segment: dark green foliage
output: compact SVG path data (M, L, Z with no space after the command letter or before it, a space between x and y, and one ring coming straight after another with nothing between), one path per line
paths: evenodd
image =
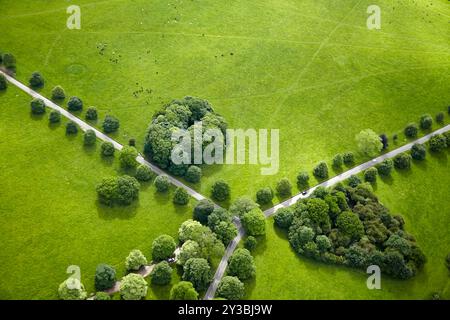
M55 86L52 90L52 99L56 101L60 100L64 100L66 96L65 93L64 89L61 86L57 85L59 86Z
M289 207L285 207L283 208L278 209L274 217L274 221L277 226L283 229L288 229L291 225L294 218L293 208Z
M255 208L250 211L244 214L242 218L242 223L248 235L255 236L260 236L265 235L265 217L262 211L258 208Z
M156 188L158 192L166 192L168 191L170 186L170 182L167 175L160 175L156 177L154 183Z
M2 58L3 62L3 64L6 68L10 70L15 71L16 67L16 60L14 56L10 53L5 53Z
M205 225L208 223L208 218L211 213L215 210L214 204L211 200L207 199L205 199L199 201L194 208L193 216L195 220L196 220ZM219 210L221 209L216 209Z
M185 264L183 268L183 277L182 275L183 280L191 282L196 290L205 290L208 286L212 278L211 269L209 265L207 260L202 258L190 258Z
M111 133L115 132L119 129L120 125L119 121L116 117L109 115L107 115L104 120L102 124L103 131L108 134Z
M346 166L350 166L354 164L355 160L354 155L352 152L347 152L343 154L343 161Z
M152 180L155 176L155 173L146 165L142 164L138 166L136 170L135 177L138 181L145 182Z
M194 183L198 183L200 180L202 175L202 171L201 168L191 165L187 170L185 175L185 179L189 182Z
M165 260L171 257L172 257L173 254L176 248L176 243L174 239L170 236L168 235L161 235L153 241L152 246L152 259L155 261L160 261Z
M72 112L74 112L81 111L83 107L83 103L81 99L77 97L71 97L68 102L68 110Z
M391 172L394 167L394 164L392 159L385 159L377 166L378 172L380 175L385 176L389 176Z
M109 294L105 292L100 292L102 291L95 293L95 300L104 301L111 300L111 298Z
M282 178L277 184L276 189L277 193L281 196L284 197L291 195L292 190L292 186L290 182L287 178Z
M84 134L83 139L85 147L86 146L91 146L95 144L96 140L96 135L94 130L90 129L88 129Z
M375 183L377 178L378 172L377 168L373 167L369 168L364 172L364 179L366 182Z
M103 291L113 287L116 281L116 272L114 268L112 266L104 264L101 264L97 266L95 276L95 286L96 290L101 291Z
M239 300L243 298L245 293L245 289L244 285L237 277L229 276L225 276L221 281L219 284L217 291L217 296L229 300Z
M189 202L189 195L185 189L180 187L177 187L174 193L173 199L173 203L177 205L187 205Z
M69 135L76 134L78 131L78 127L76 123L72 121L68 121L66 124L66 134Z
M109 157L114 155L115 151L114 145L110 142L103 142L101 146L101 154L106 157Z
M245 248L250 251L252 251L256 248L257 244L257 240L256 238L252 236L248 236L245 241L244 244Z
M389 144L388 142L388 138L386 134L382 134L379 136L381 143L382 141L383 148L382 146L382 150L384 150L388 148Z
M450 272L450 252L446 257L445 262L447 269L449 269Z
M342 167L343 163L343 158L342 154L338 154L336 155L335 155L332 161L332 164L333 168L338 169L340 169Z
M41 99L33 99L30 104L31 108L31 112L36 115L40 115L44 113L46 109L44 101Z
M129 139L128 144L129 146L136 147L136 140L134 138L130 138L132 139Z
M228 184L222 180L217 180L213 185L211 190L211 194L214 199L218 201L223 201L227 200L230 196L230 188Z
M394 164L395 168L400 169L409 169L411 165L411 161L412 157L407 153L401 153L394 158Z
M324 162L320 162L313 170L313 174L317 179L322 180L327 178L328 176L328 167L326 163Z
M232 240L235 236L236 237L238 232L236 227L233 223L224 221L221 221L212 228L212 231L216 234L218 239L221 240L224 245L228 245Z
M247 280L254 277L256 272L256 268L254 263L254 259L248 250L240 248L235 250L235 251L232 255L229 260L228 269L228 274L238 277L241 281Z
M134 147L128 146L124 146L120 152L119 156L119 160L122 167L123 168L134 168L136 167L138 163L136 159L138 155L138 151Z
M309 178L309 174L306 172L302 172L298 174L297 179L297 184L300 186L306 186L308 184Z
M33 72L30 79L29 80L29 84L31 88L40 88L44 86L44 79L42 75L38 72Z
M3 74L0 74L0 90L5 90L7 88L8 84L6 78Z
M348 179L347 181L349 186L351 187L355 187L359 185L361 183L361 179L357 176L355 175L351 175Z
M266 187L257 191L256 198L257 202L261 204L267 204L271 202L274 196L274 194L271 188L270 187Z
M424 130L428 130L431 129L433 123L433 119L430 115L426 114L426 115L421 116L420 121L420 128Z
M425 146L421 144L416 143L412 146L411 151L411 155L413 159L418 160L424 160L426 157L426 150Z
M152 284L161 285L166 285L170 284L172 277L172 269L168 263L167 261L162 261L155 265L150 275L151 277L151 282Z
M179 283L175 284L172 288L170 292L170 300L197 300L198 298L198 294L191 282L185 281L180 281Z
M433 136L432 136L429 141L429 147L432 152L440 152L446 148L447 146L447 141L446 137L440 134L438 134Z
M85 119L91 121L96 121L98 118L98 113L96 108L91 106L86 111Z
M413 123L411 123L405 128L404 132L405 136L409 138L413 138L417 137L418 132L418 128L417 124Z
M440 112L436 114L436 122L440 124L442 124L444 121L445 116L444 112Z
M138 198L140 185L136 179L132 177L124 175L126 176L104 178L100 184L96 188L98 196L100 202L106 205L111 206L114 204L124 205L128 205Z
M240 197L233 202L230 207L230 213L235 216L237 216L241 219L244 215L244 214L250 211L255 208L259 208L259 205L253 201L253 200L248 197Z
M232 217L230 213L226 209L222 208L212 208L214 210L210 213L207 212L211 211L211 204L214 204L209 200L203 200L199 202L199 205L202 201L203 205L199 208L201 208L202 212L195 213L197 206L194 210L194 218L198 221L202 222L204 216L207 215L207 221L208 227L213 231L217 225L221 222L225 222L230 223L232 222Z
M49 114L49 122L52 123L59 123L61 120L61 116L60 112L56 110L52 110Z
M449 149L450 147L450 131L446 131L448 132L444 132L443 135L446 139L446 144Z
M349 237L354 240L359 240L364 233L364 228L362 223L359 219L357 215L350 211L345 211L340 214L337 219L336 223L337 229L345 235Z

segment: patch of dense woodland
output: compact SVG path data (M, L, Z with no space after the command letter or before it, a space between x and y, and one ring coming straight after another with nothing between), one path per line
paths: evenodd
M196 128L200 128L196 122L202 122L201 130L202 134L202 141L198 141L202 147L202 155L206 146L213 142L218 138L210 135L205 135L206 130L211 129L218 129L217 132L222 133L221 142L224 146L224 141L223 137L226 132L227 124L224 118L215 112L208 101L192 97L186 97L180 100L174 100L165 106L154 115L151 123L147 131L145 141L144 152L147 157L161 168L166 169L171 173L177 176L187 176L190 164L174 164L171 158L172 150L181 142L173 139L171 135L179 130L186 130L190 135L191 139L191 153L189 154L182 148L175 150L182 156L187 156L191 163L195 163L194 158L194 152L195 138L193 133ZM191 170L189 176L192 174Z
M388 209L379 202L370 185L365 182L352 187L339 184L331 189L320 188L316 189L311 198L299 200L293 207L280 209L275 216L276 225L288 231L289 242L297 253L325 262L349 266L364 269L371 265L378 265L383 273L396 278L405 279L412 277L422 268L426 261L424 254L417 245L413 236L404 231L404 219L400 216L391 214Z

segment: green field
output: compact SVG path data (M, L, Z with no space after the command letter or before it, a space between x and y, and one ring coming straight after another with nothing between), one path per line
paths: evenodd
M111 161L100 158L100 141L95 148L87 149L83 146L81 132L75 137L66 137L63 124L50 128L46 114L42 119L30 115L29 97L11 86L6 93L0 94L1 103L0 114L0 136L4 137L0 143L0 211L1 215L0 238L2 245L0 252L0 299L56 299L58 285L67 278L66 269L69 265L78 265L81 269L81 279L89 293L94 291L94 277L96 265L103 262L116 267L118 279L123 276L125 258L132 249L138 248L151 260L151 242L162 233L176 236L179 225L191 217L193 200L185 207L173 206L171 192L166 195L158 194L150 184L142 185L139 200L129 207L116 207L112 209L98 204L95 187L103 177L120 174L118 160ZM163 288L150 287L148 298L168 297L170 286Z
M216 179L223 178L231 184L233 198L246 194L253 196L260 187L273 184L284 175L294 181L299 170L310 170L318 161L331 159L336 153L357 149L353 138L361 129L370 128L390 136L425 113L435 114L446 108L450 99L448 84L450 80L450 38L448 23L450 8L446 0L377 1L382 11L382 29L369 31L366 27L368 0L354 0L343 2L312 0L214 1L113 0L107 1L76 1L81 8L82 20L81 30L67 30L66 25L66 5L59 1L5 1L1 2L0 28L6 36L0 38L0 50L14 53L18 61L18 79L26 81L33 70L42 72L48 83L43 91L47 96L54 85L61 84L69 95L81 96L87 105L97 106L103 115L110 113L121 119L121 129L116 138L125 143L132 136L142 147L145 131L153 113L171 99L191 95L209 100L228 121L230 128L280 128L280 172L275 176L261 176L259 166L216 166L205 169L206 176L197 188L204 194L209 194L209 188ZM99 46L106 45L102 55ZM135 97L132 92L144 90Z
M450 288L449 273L444 262L450 247L450 236L448 230L450 223L450 205L448 201L450 158L450 152L442 155L429 157L424 163L415 163L410 172L395 173L390 180L378 180L375 190L381 201L395 214L400 214L405 218L407 231L416 237L418 245L422 248L428 260L423 271L411 279L405 281L382 277L381 282L381 290L368 290L366 286L367 276L364 272L349 268L323 264L297 255L291 248L284 232L274 226L273 219L267 220L268 234L257 250L255 256L257 271L256 280L248 284L249 299L430 299L433 292L439 292L441 299L450 299Z

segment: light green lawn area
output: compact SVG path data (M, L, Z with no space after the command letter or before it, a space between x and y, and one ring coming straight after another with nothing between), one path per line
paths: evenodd
M433 292L439 292L441 299L450 299L450 273L445 266L445 257L450 251L450 205L448 198L450 179L450 152L437 156L431 156L423 163L415 163L409 172L395 172L391 178L383 181L379 179L375 189L382 203L388 207L393 214L400 214L405 218L407 231L416 237L417 242L429 260L422 271L414 278L404 281L381 276L381 290L368 290L366 286L367 275L362 271L320 263L295 254L289 244L285 233L274 226L272 218L267 223L268 235L257 250L255 256L257 271L256 280L247 285L250 299L430 299Z
M293 182L299 170L310 170L321 160L330 160L336 153L357 149L353 138L360 130L370 128L390 136L401 131L406 124L417 119L424 113L436 114L450 103L448 84L450 80L450 38L448 22L450 7L446 0L378 1L382 14L382 29L369 31L366 27L367 8L374 1L366 0L337 1L319 0L204 1L122 0L98 1L79 0L82 16L82 30L67 30L66 25L66 5L56 0L42 2L4 0L1 5L0 28L5 36L0 38L0 50L14 52L18 61L18 78L25 82L33 71L41 71L48 82L42 92L47 96L54 85L61 84L69 95L81 96L87 106L98 106L102 116L110 112L121 120L121 130L115 137L124 143L133 136L142 148L145 131L153 113L171 99L191 95L208 99L228 121L230 128L280 128L280 172L273 176L261 176L259 166L215 166L207 168L202 184L195 187L207 195L214 180L221 178L231 183L233 198L245 194L254 195L256 190L265 185L274 185L277 180L285 176ZM108 44L102 56L97 46L101 44ZM144 90L135 97L132 92ZM398 144L405 142L401 134Z
M11 85L6 92L0 94L0 196L0 299L56 299L58 285L67 277L66 268L70 265L78 265L81 269L81 278L88 291L93 293L96 264L107 263L116 267L118 278L124 276L124 260L132 249L139 248L151 261L151 244L156 237L164 233L175 237L180 224L191 217L194 200L186 207L175 206L172 202L172 189L168 195L157 194L152 184L142 185L139 200L129 207L116 207L112 209L97 203L95 187L103 177L120 174L117 158L111 162L100 157L100 141L93 150L83 147L81 132L75 137L66 137L64 124L54 127L49 126L47 118L49 111L41 119L30 115L29 97ZM152 287L149 291L149 298L167 298L170 286L163 288ZM179 278L175 275L173 283Z

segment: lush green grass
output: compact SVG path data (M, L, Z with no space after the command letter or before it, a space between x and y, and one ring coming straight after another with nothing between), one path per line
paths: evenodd
M0 38L0 50L13 52L18 57L18 79L26 80L35 69L41 71L47 79L46 95L55 84L61 84L69 94L81 96L87 105L94 105L101 109L101 116L111 112L121 120L121 129L116 137L123 142L134 136L142 147L145 130L154 111L171 99L191 95L208 99L227 119L231 128L280 128L280 171L276 176L262 177L258 166L214 166L206 169L206 176L198 189L207 194L213 181L221 177L230 182L234 198L243 194L253 195L257 189L287 175L293 182L299 170L310 170L318 161L331 159L335 153L356 149L354 137L361 129L369 128L392 135L424 113L434 114L448 106L450 95L447 85L450 81L448 20L450 9L446 0L377 1L382 10L382 30L369 32L366 27L368 0L339 2L320 0L265 0L256 2L242 1L182 1L144 0L78 1L82 11L82 29L73 31L65 29L65 6L59 1L46 1L44 6L35 1L6 1L2 2L0 27L6 36ZM102 56L97 46L104 43L108 45ZM136 98L132 93L142 87L144 91ZM117 57L118 63L110 62Z
M425 269L412 279L404 281L382 277L381 290L368 290L366 286L367 275L363 272L348 268L324 264L296 255L290 246L284 232L274 227L272 218L267 222L268 235L256 252L257 279L248 284L249 299L429 299L433 292L438 292L443 299L450 299L450 275L444 264L445 258L449 252L450 244L449 226L450 222L450 205L448 201L448 194L450 182L449 169L450 152L442 155L430 157L423 163L415 163L411 171L394 173L391 179L379 180L375 187L376 193L382 202L395 214L399 213L405 218L407 231L414 235L428 259Z
M0 144L0 240L1 244L0 257L0 299L57 299L57 287L67 277L66 268L70 265L80 265L82 281L91 293L93 289L95 266L100 263L107 263L115 266L119 278L124 275L124 262L128 252L137 247L151 260L151 242L163 232L175 237L180 224L191 217L193 200L185 207L173 206L171 199L172 190L168 195L158 194L150 184L142 186L139 200L129 207L107 208L97 202L95 186L105 176L121 174L117 160L110 161L100 158L100 141L95 148L87 149L83 147L81 133L71 139L65 135L64 124L54 127L48 125L47 115L39 119L30 115L29 97L11 86L6 93L0 94L0 134L2 138ZM152 286L148 298L167 297L170 287L160 288Z

